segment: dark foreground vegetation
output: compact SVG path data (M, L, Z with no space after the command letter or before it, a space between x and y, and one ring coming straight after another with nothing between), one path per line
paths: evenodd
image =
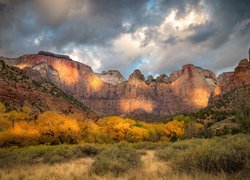
M219 137L215 137L211 139L193 139L174 142L150 143L146 142L142 143L127 143L127 142L112 144L89 144L67 145L48 146L44 145L24 147L23 148L13 147L0 149L0 178L7 177L6 171L8 171L8 177L12 177L10 169L16 169L23 168L27 165L34 167L43 168L46 166L52 167L56 165L64 166L64 164L71 163L72 166L80 166L78 160L84 159L90 162L85 173L86 178L117 177L129 177L134 176L138 178L138 173L134 173L140 169L141 173L149 173L148 176L155 176L150 167L154 166L158 172L155 178L160 178L164 179L164 175L179 176L185 175L190 178L207 177L219 177L223 176L229 178L243 179L249 177L250 140L250 136L245 134L240 134L236 135L230 135ZM26 177L29 171L26 170L22 176ZM150 152L154 153L150 160ZM12 174L14 179L19 176ZM73 179L74 172L69 177ZM144 172L143 168L147 167Z

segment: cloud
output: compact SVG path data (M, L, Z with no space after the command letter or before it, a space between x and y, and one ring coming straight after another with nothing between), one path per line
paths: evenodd
M0 0L0 54L7 56L18 56L27 53L35 53L40 50L46 50L69 55L74 59L92 66L94 70L98 72L109 69L117 69L122 71L126 77L136 68L140 68L145 75L152 74L169 73L179 68L186 63L191 63L220 72L224 69L232 68L241 59L245 57L250 41L250 3L246 0L237 1L231 0L170 0L166 1L160 0L121 0L117 1L109 0L56 0L52 2L48 0Z

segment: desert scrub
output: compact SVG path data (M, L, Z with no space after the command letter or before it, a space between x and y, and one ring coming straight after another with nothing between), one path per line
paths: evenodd
M172 143L168 144L170 145L164 148L159 150L156 154L160 161L161 160L166 160L164 161L172 160L176 158L181 154L187 151L188 150L194 149L197 146L201 144L204 140L200 139L193 139L189 140L185 140Z
M104 150L98 155L97 155L92 167L92 172L93 172L98 175L104 175L106 174L111 173L115 176L119 176L131 169L133 169L140 166L141 164L140 156L138 152L135 149L128 145L129 146L112 146Z
M173 143L169 142L139 142L137 143L133 143L132 145L135 149L142 150L149 150L162 149L167 147L171 145Z
M85 144L81 145L67 145L47 146L43 145L35 146L31 146L19 148L15 147L7 148L0 148L0 167L14 166L20 164L29 164L42 162L43 163L50 163L50 164L67 161L72 159L76 159L81 157L92 156L93 156L99 153L102 149L99 145L94 145Z
M94 156L100 153L105 147L104 145L100 146L102 145L92 144L84 144L82 145L78 145L77 148L79 149L81 153L87 156Z
M173 147L162 152L158 154L158 157L165 160L169 160L174 169L181 171L186 171L190 172L199 171L210 172L208 173L216 172L225 171L223 172L231 173L239 171L247 168L250 155L249 135L235 135L237 136L216 137L212 139L208 139L204 140L198 145L192 147L188 149L176 151Z

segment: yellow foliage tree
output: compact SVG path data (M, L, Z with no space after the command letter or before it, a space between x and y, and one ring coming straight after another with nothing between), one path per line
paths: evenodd
M42 141L45 143L55 144L64 143L75 143L79 136L80 128L78 123L77 120L71 118L58 113L53 111L49 111L39 115L37 122L40 132L43 137Z
M2 145L4 144L5 146L12 145L26 146L27 145L35 145L39 144L39 142L40 134L38 129L34 122L20 121L18 122L16 122L14 127L12 126L8 129L1 132L0 133L0 144Z
M14 127L16 122L21 121L23 121L28 120L29 116L29 115L23 112L19 112L15 110L13 110L9 112L4 114L4 118L10 121L11 121L12 126Z
M131 136L130 141L134 142L138 142L146 140L149 136L149 131L146 129L142 127L138 127L134 126L131 128L131 134L132 132L133 136Z
M134 120L128 118L124 118L126 119L116 116L110 116L112 117L107 117L100 119L97 123L98 125L104 129L105 129L107 135L111 136L112 139L116 141L120 141L123 140L131 142L142 141L148 138L149 134L149 130L142 125L140 128L140 125Z
M6 110L6 108L4 104L0 102L0 114L5 112Z
M80 123L81 131L81 135L82 139L84 142L97 143L103 143L110 142L110 140L105 130L94 122L92 121L84 121Z
M166 125L166 133L169 138L173 141L174 141L179 138L183 137L184 133L184 123L185 122L181 121L174 120L169 122Z

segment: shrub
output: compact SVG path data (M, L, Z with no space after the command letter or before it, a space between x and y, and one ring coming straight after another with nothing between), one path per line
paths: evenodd
M133 143L132 145L135 149L142 150L148 150L161 149L165 148L171 145L171 144L172 143L168 142L161 141L156 143L154 142L145 142Z
M92 168L93 172L97 174L98 175L103 175L108 173L112 173L113 175L118 176L124 173L130 169L134 168L139 166L141 162L139 153L136 150L129 146L113 146L103 151L97 156Z
M15 147L7 148L0 148L0 167L7 166L12 166L18 164L29 164L41 162L46 163L55 163L62 162L81 157L84 157L89 155L93 156L97 154L103 149L98 146L94 145L90 145L86 144L88 145L66 145L48 146L42 145L36 146L32 146L20 148Z
M201 143L202 143L202 139L193 139L191 140L186 140L175 142L170 145L167 147L163 149L158 151L157 154L158 158L161 160L172 160L179 157L182 153L184 153L188 150L193 149Z
M103 149L103 148L94 144L85 144L83 145L79 145L78 147L82 154L85 154L87 156L93 156L99 154Z
M65 161L65 158L63 156L59 155L55 155L53 156L49 159L49 163L51 163L51 164Z
M175 149L172 145L171 149L166 149L165 151L158 154L158 157L166 160L170 160L173 167L178 170L183 171L188 171L200 170L206 172L217 172L222 171L230 173L232 172L236 172L245 168L247 168L247 162L250 155L249 136L245 135L238 135L236 136L229 136L222 138L217 137L210 140L203 140L200 144L181 151L173 150Z

